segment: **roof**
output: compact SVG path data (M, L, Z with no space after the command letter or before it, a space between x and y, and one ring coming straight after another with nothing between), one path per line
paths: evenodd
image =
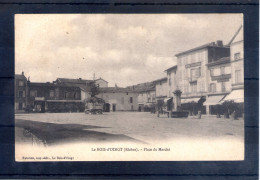
M132 89L128 88L113 87L101 87L103 88L99 88L99 91L102 93L120 93L120 92L124 93L128 92L131 93L129 92L134 92Z
M228 44L229 45L231 45L232 44L234 40L237 36L241 30L243 26L242 24L232 38Z
M153 81L155 83L162 82L163 81L167 81L167 77L163 77L165 78L161 78Z
M56 82L57 81L59 83L66 83L81 84L85 84L91 82L93 82L93 80L89 80L78 78L80 79L76 79L62 78L57 78Z
M191 52L202 49L210 47L215 47L228 48L224 46L219 46L214 42L210 42L212 43L209 43L199 46L195 48L190 49L186 51L184 51L175 55L175 56L179 57L178 56Z
M108 83L108 81L107 81L100 77L100 78L95 80L95 81L100 80L102 80Z
M15 75L15 79L20 80L27 80L25 76L24 75L16 74Z
M175 69L177 69L177 65L175 65L171 67L165 70L165 71L169 71Z
M80 88L79 85L75 85L67 84L69 85L65 84L57 84L46 82L45 83L39 82L29 82L28 85L32 87L69 87Z
M129 86L126 88L133 90L131 91L140 92L155 91L155 83L153 82L145 82L147 83L136 84L138 85Z
M224 57L222 58L221 58L217 60L207 64L206 65L210 67L210 66L214 66L217 65L230 63L230 57Z

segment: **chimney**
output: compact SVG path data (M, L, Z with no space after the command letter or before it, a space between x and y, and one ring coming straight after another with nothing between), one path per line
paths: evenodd
M80 82L82 79L83 78L79 78Z
M22 75L24 75L24 72L22 72Z
M216 42L217 46L223 47L223 41L219 40L217 41Z

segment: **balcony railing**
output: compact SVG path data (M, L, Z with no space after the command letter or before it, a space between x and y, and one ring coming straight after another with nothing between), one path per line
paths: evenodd
M195 82L198 80L198 77L190 77L188 78L190 83Z
M227 80L231 78L231 74L221 74L223 75L215 76L211 76L211 79L212 81L219 80L217 81L222 80L228 79Z

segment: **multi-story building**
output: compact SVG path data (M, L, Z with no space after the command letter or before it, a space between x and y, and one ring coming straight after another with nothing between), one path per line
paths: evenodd
M108 82L101 78L94 80L88 80L80 78L78 79L61 78L57 78L56 82L54 83L61 84L67 85L66 84L78 86L87 86L88 83L95 82L95 84L96 84L100 87L108 87Z
M208 109L209 114L216 114L220 111L218 106L220 102L225 96L231 92L231 72L230 57L225 57L207 64L208 70L208 76L210 77L208 83L208 94L206 98L206 102L203 103L203 105L208 107L207 111Z
M81 91L80 87L62 84L52 83L46 82L48 83L41 83L31 82L27 81L28 89L28 93L27 91L28 100L28 104L34 111L41 112L49 111L52 112L70 112L83 111L84 109L84 105L82 100L81 99Z
M243 30L243 26L241 26L238 30L235 35L232 39L230 43L230 57L231 63L231 79L232 87L231 85L232 90L231 93L224 98L223 101L233 100L235 102L240 103L241 106L243 106L244 100L244 43Z
M167 88L168 88L167 91L167 97L171 98L172 96L173 98L173 92L178 89L177 80L177 65L173 66L165 70L165 71L167 74L167 85L168 83Z
M21 73L23 74L15 74L15 112L24 111L27 105L26 91L27 91L27 79L24 75L24 72Z
M188 104L193 103L192 111L196 114L199 109L205 114L205 106L203 109L203 103L208 96L209 84L210 80L209 71L206 65L212 63L222 59L222 58L230 56L230 51L229 47L223 45L222 41L218 41L217 42L213 42L176 54L178 70L177 75L177 83L178 88L182 91L182 104ZM182 105L184 109L187 109L189 106ZM209 114L209 104L206 109Z

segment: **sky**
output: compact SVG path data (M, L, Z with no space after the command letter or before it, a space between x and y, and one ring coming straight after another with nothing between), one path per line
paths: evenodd
M93 79L94 72L96 79L100 77L109 82L109 86L116 85L122 87L155 80L166 76L164 70L177 64L175 54L208 43L219 40L223 40L224 45L228 43L243 22L243 14L15 14L15 73L20 75L23 71L26 77L30 77L30 82L50 82L54 81L58 78L72 78Z

